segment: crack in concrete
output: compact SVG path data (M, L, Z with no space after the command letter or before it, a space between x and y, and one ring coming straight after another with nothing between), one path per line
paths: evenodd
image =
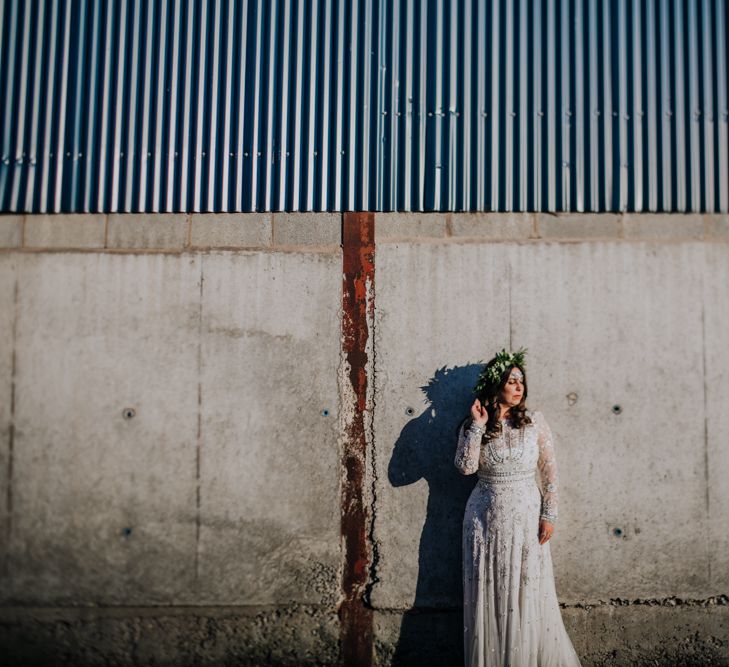
M724 594L720 594L701 599L687 599L674 596L662 598L638 598L634 599L620 598L612 598L606 601L600 600L596 602L574 603L561 603L559 607L566 608L583 608L587 610L594 607L617 606L651 606L674 607L680 606L693 607L724 606L729 605L729 595Z
M509 314L509 349L512 350L513 348L513 328L512 305L512 266L510 261L507 266L508 278L508 292Z
M702 273L702 292L701 315L702 339L702 368L704 417L703 422L704 431L703 435L704 445L704 464L706 520L707 560L707 582L710 587L712 578L711 567L711 557L712 553L711 544L710 492L709 465L708 411L707 367L706 362L706 339L704 281Z
M367 432L369 442L370 468L372 477L370 490L369 523L367 538L369 542L371 551L371 558L368 570L368 576L363 597L363 603L372 609L371 597L373 589L380 579L377 573L380 558L378 541L375 534L375 525L377 517L377 485L378 481L374 419L374 415L376 407L376 390L377 352L375 338L375 309L374 268L371 280L367 283L367 315L369 334L368 340L369 344L368 356L370 360L369 368L371 380L368 385L371 389L369 400L370 410ZM373 267L375 263L373 259Z

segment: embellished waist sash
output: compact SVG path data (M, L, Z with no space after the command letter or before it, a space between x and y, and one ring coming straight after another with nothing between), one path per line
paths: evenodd
M533 480L535 480L536 472L535 470L529 470L525 471L491 472L478 473L479 483L488 484L488 485L518 482Z

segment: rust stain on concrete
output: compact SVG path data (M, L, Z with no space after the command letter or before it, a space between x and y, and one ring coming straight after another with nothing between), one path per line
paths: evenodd
M373 664L373 611L366 602L365 595L372 555L368 542L369 512L365 489L367 444L365 429L365 411L367 407L369 323L374 312L374 213L344 213L343 236L343 290L342 349L348 371L347 380L343 388L345 421L344 445L342 449L341 528L343 547L342 590L343 598L339 608L341 649L344 664L363 667Z

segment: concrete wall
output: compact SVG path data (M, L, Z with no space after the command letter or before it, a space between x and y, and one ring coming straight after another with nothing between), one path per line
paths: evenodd
M343 562L340 536L342 419L341 348L342 258L339 214L252 214L224 216L1 216L0 229L0 491L2 495L0 641L19 664L341 664L339 608ZM376 664L459 664L462 660L460 521L474 480L459 475L453 465L455 427L467 410L479 365L502 347L528 347L529 405L543 411L554 432L561 479L560 516L552 543L558 592L567 626L585 665L729 661L729 488L721 482L729 469L729 352L729 218L725 216L476 214L376 214L374 354L367 361L374 406L368 465L370 585Z

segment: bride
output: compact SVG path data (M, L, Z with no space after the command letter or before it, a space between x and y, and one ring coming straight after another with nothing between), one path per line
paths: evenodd
M503 350L488 363L479 377L471 413L459 427L455 466L464 475L478 473L478 481L467 502L463 522L464 647L466 666L554 667L579 666L580 662L564 626L556 594L549 543L557 517L557 468L551 431L542 413L526 409L527 389L524 360L525 349L512 353ZM542 490L537 486L537 479L541 480Z

